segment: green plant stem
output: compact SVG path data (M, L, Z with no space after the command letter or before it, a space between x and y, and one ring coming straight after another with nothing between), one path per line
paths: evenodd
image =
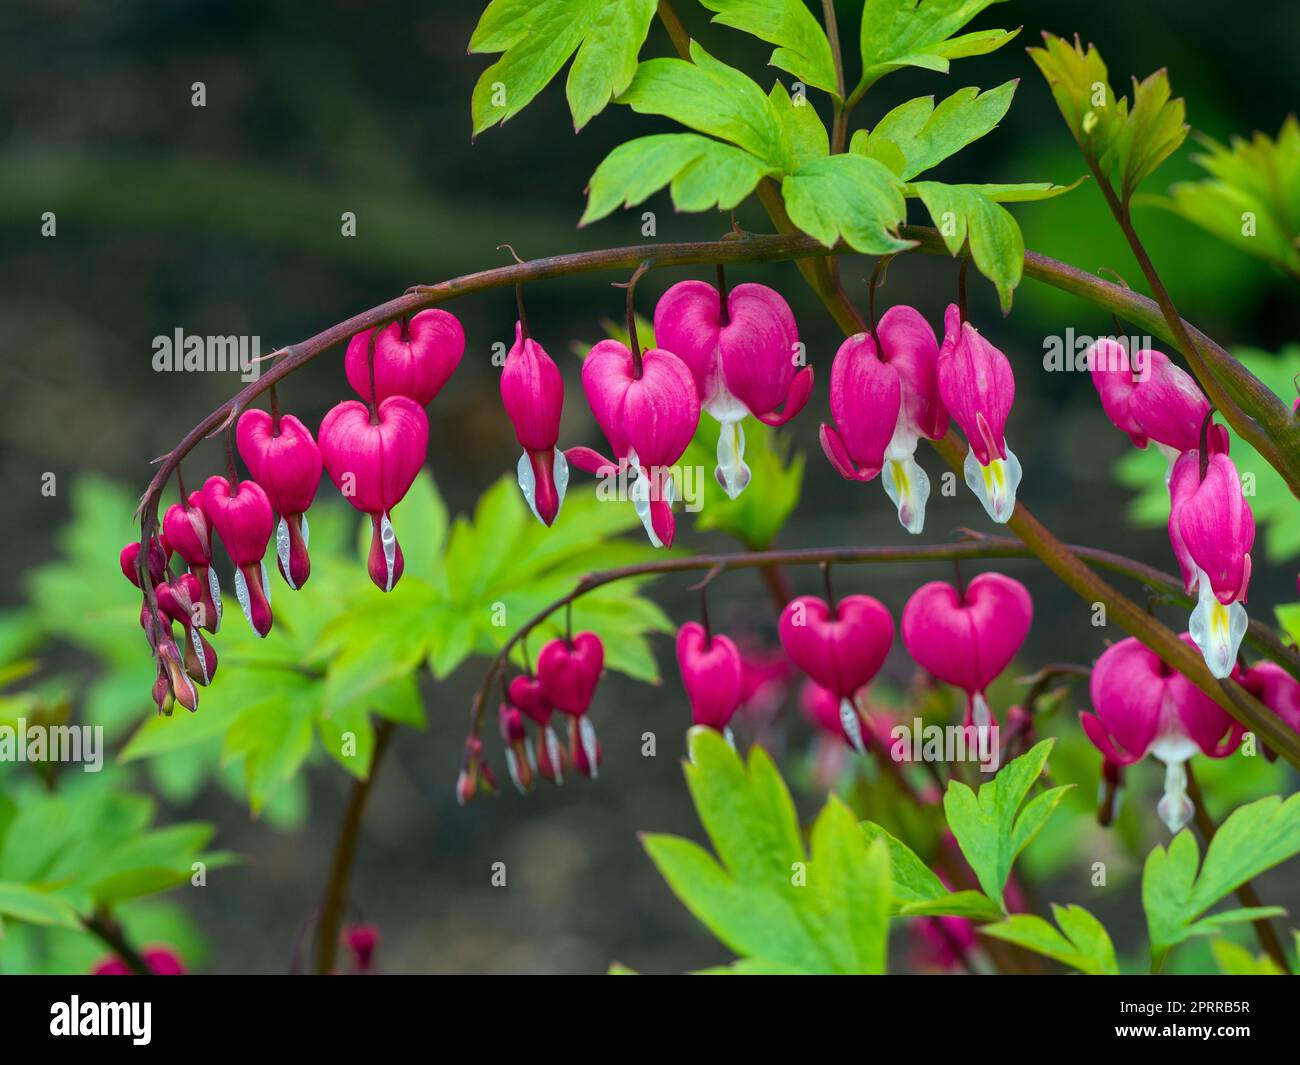
M100 910L89 918L83 919L83 928L98 938L136 975L151 975L152 971L138 951L126 938L121 925L106 911Z
M313 944L314 972L320 976L333 973L347 900L350 877L365 806L395 727L391 720L382 719L375 728L375 740L370 769L366 779L354 781L338 834L324 896L318 912Z
M1096 161L1088 156L1088 165L1148 284L1173 340L1212 402L1223 414L1227 423L1279 472L1295 495L1300 496L1300 433L1288 408L1240 362L1229 355L1209 363L1176 308L1133 224L1128 203L1122 201Z
M1189 762L1186 767L1188 797L1193 802L1195 822L1208 848L1217 831L1217 827L1206 806L1202 792ZM1271 921L1265 917L1251 923L1261 946L1271 959L1288 975L1291 971L1289 961ZM1236 895L1243 905L1250 908L1260 908L1263 904L1251 881L1247 881L1236 889Z

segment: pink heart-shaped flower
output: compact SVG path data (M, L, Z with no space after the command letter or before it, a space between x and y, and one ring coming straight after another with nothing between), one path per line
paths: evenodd
M406 323L392 322L377 331L368 330L351 337L345 357L345 374L350 385L365 402L371 398L369 358L372 333L374 338L373 376L379 403L392 396L405 396L423 407L435 398L459 364L465 348L465 338L462 326L454 315L438 307L419 312Z
M744 680L741 655L734 642L725 635L711 636L699 622L688 622L682 626L677 638L676 653L682 680L692 708L692 723L723 731L741 703L744 693Z
M833 612L823 599L812 596L800 596L786 605L779 622L780 641L788 656L817 683L842 698L849 698L876 675L888 654L894 635L894 624L887 608L879 601L867 595L851 595L841 599Z
M251 408L240 416L236 429L236 440L239 452L256 481L266 492L275 513L285 516L302 514L309 509L320 481L322 462L320 451L308 428L294 415L282 415L276 427L269 412Z
M320 449L324 465L334 483L356 509L372 515L388 513L404 496L423 466L427 453L428 423L424 410L418 403L404 396L392 396L379 403L378 423L372 425L368 408L361 402L350 400L338 404L324 417L319 434Z
M605 662L603 644L597 635L591 632L580 632L569 641L562 639L552 640L542 648L537 661L537 676L546 697L556 709L576 717L585 714L589 707Z
M1032 619L1032 600L1022 583L998 573L982 573L970 582L963 597L953 585L938 581L927 583L913 593L904 610L902 621L903 642L916 662L940 680L964 689L970 696L982 692L1005 669L1025 641Z

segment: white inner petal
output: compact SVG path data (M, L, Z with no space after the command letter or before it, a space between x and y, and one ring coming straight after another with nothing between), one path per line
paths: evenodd
M841 724L852 747L860 754L867 754L862 732L861 722L854 703L846 697L841 699L839 711Z
M208 572L208 579L210 595L212 600L215 614L213 633L217 632L220 628L223 606L220 586L215 567L209 565Z
M527 452L522 452L518 461L516 469L518 483L530 510L537 519L541 522L536 503L536 483L535 476L529 456Z
M387 513L382 515L380 528L382 549L385 559L387 573L385 591L391 591L394 582L396 551L396 537Z
M199 663L203 678L204 685L210 684L211 680L202 643L202 639L197 628L189 625L188 629L192 645Z
M250 626L254 628L251 613L251 604L249 590L242 570L236 568L234 575L234 582L238 601L244 615Z
M309 547L310 532L307 515L304 512L300 517L300 529L304 547Z
M264 559L260 561L260 577L262 589L269 608L271 604L271 588L265 561Z
M277 525L276 540L277 555L282 573L292 590L297 590L292 577L290 567L290 537L289 526L286 518L281 516Z
M562 758L559 740L551 726L547 725L544 731L544 741L546 745L547 753L554 775L554 781L558 786L563 784Z
M1168 763L1166 770L1164 793L1157 805L1157 813L1172 835L1175 834L1190 822L1194 814L1194 807L1187 793L1187 774L1185 761L1176 761Z
M900 522L909 533L919 534L923 531L926 506L930 491L929 476L910 454L905 457L887 459L884 466L882 480L886 493L896 507Z
M716 453L717 457L716 478L729 498L736 499L747 486L751 478L751 470L744 461L745 438L742 421L734 421L721 423Z
M1215 678L1222 679L1229 677L1236 662L1239 649L1248 626L1248 614L1239 601L1225 606L1215 596L1206 572L1197 567L1198 601L1190 616L1189 632L1194 642L1201 651L1208 669Z
M645 470L638 466L636 476L629 486L629 494L633 503L635 510L645 529L652 545L657 548L663 546L654 529L650 509L649 486L649 477Z
M594 780L598 778L598 767L597 740L595 730L588 717L585 714L579 717L578 722L580 741L590 769L590 778Z
M964 466L965 479L968 486L978 498L993 521L1002 525L1008 521L1015 507L1016 492L1021 480L1021 465L1014 453L1008 447L1006 459L992 458L987 466L982 466L976 458L973 449L969 449Z

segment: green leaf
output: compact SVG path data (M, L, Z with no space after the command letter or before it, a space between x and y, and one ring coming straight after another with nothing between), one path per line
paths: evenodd
M885 74L904 67L913 66L947 73L950 59L990 53L1011 40L1019 31L987 30L977 31L958 37L952 36L974 17L997 0L866 0L862 14L860 39L863 73L855 93L859 94Z
M257 814L283 783L295 774L311 751L313 722L320 712L319 693L308 691L294 698L283 700L270 700L249 707L235 719L225 736L223 755L227 760L243 757L251 810Z
M599 164L588 185L588 204L579 224L584 225L609 215L615 208L636 206L669 183L674 206L683 211L704 211L715 207L728 211L746 198L763 177L779 171L740 148L695 133L670 133L641 137L618 146Z
M1186 140L1185 106L1181 99L1172 100L1167 72L1159 70L1140 82L1134 79L1132 106L1126 97L1117 98L1108 81L1108 69L1093 46L1084 49L1077 35L1072 45L1050 34L1044 34L1045 47L1028 49L1046 79L1064 118L1084 153L1097 163L1102 172L1118 174L1120 198L1127 204L1137 186Z
M1234 136L1227 147L1206 136L1197 137L1205 151L1190 158L1210 175L1201 181L1177 183L1170 188L1168 198L1153 197L1135 201L1165 207L1246 253L1271 261L1300 281L1300 121L1290 114L1275 139L1256 131L1249 140Z
M1217 939L1211 945L1211 951L1221 974L1233 976L1273 975L1285 975L1282 969L1264 953L1253 957L1247 949L1227 939Z
M1048 182L1012 184L976 184L966 186L988 199L1001 203L1020 202L1031 202L1053 198L1076 188L1086 179L1084 175L1068 185L1060 185Z
M916 182L910 187L922 201L952 254L957 256L968 239L974 265L995 285L1004 314L1010 310L1014 291L1023 274L1024 244L1019 225L1007 210L982 194L975 186L949 185L937 182Z
M950 892L939 877L906 845L877 824L866 822L860 825L868 841L882 841L889 851L892 874L892 890L894 913L905 916L957 916L990 921L1001 916L1000 908L980 892L972 891Z
M908 181L992 131L1008 110L1019 81L1013 80L983 93L976 87L962 88L935 107L933 97L916 98L900 105L885 115L870 133L864 130L855 132L849 149L855 153L878 158L881 150L877 142L888 141L898 148L906 162L898 176Z
M811 161L783 180L782 192L790 218L800 229L829 248L842 239L857 251L876 255L889 254L912 247L914 243L899 238L896 233L906 216L902 185L888 168L875 160L851 153Z
M802 81L822 89L838 99L835 69L829 41L821 25L802 0L701 0L704 7L717 13L711 21L746 32L777 46L770 59L770 65L789 72Z
M617 4L599 0L494 0L485 11L471 39L469 49L473 53L503 53L502 57L482 73L471 96L474 135L494 124L504 123L528 104L552 80L569 57L577 53L567 78L566 93L576 130L580 130L631 82L656 6L656 0L621 0Z
M885 973L891 896L890 858L888 845L879 839L870 844L850 810L837 796L831 796L812 829L812 884L818 894L827 942L835 949L838 969L848 973L881 974Z
M641 63L631 84L619 97L619 102L629 105L636 113L661 115L699 132L734 143L768 165L779 166L782 161L783 138L780 124L767 97L755 82L742 72L715 59L696 43L691 43L691 62L673 58L652 59Z
M884 972L891 899L889 847L881 840L869 841L845 805L833 797L813 826L811 865L805 855L793 802L770 757L757 746L750 751L748 768L723 737L709 729L695 728L689 734L690 760L685 771L698 814L721 860L691 841L663 835L644 836L643 843L656 866L686 907L742 960L735 966L708 972Z
M783 140L782 155L784 172L794 172L806 163L825 157L829 154L829 135L815 108L802 95L792 98L780 82L775 82L769 97L771 107L780 124Z
M979 929L982 933L1020 946L1051 958L1089 975L1118 975L1119 969L1112 942L1106 930L1095 917L1084 908L1074 905L1064 907L1053 904L1052 909L1060 932L1044 919L1036 915L1016 914L999 923L986 925Z
M57 926L77 930L82 928L76 909L63 899L20 883L0 882L0 913L9 918L35 924Z
M1005 911L1004 888L1015 859L1041 829L1069 787L1063 786L1046 790L1025 804L1025 798L1041 774L1055 741L1048 739L1037 744L1028 752L1004 766L992 780L982 785L977 795L968 785L950 780L944 799L944 807L949 826L985 893Z
M1199 849L1192 831L1184 829L1166 849L1158 845L1148 856L1143 872L1142 895L1153 949L1163 950L1193 935L1206 934L1224 923L1253 919L1260 914L1244 909L1196 921L1201 915L1247 881L1300 852L1300 794L1284 802L1276 795L1242 806L1222 823L1210 844L1198 873Z

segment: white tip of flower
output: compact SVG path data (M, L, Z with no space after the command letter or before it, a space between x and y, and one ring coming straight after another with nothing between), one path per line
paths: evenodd
M742 422L736 421L721 423L716 453L717 463L715 474L718 482L729 498L736 499L751 481L751 470L744 461L745 440Z
M983 692L976 692L972 698L971 719L974 726L978 729L987 729L993 722L993 716Z
M271 588L266 565L264 557L260 562L260 577L262 588L268 607L271 605Z
M589 719L584 715L578 718L579 735L583 751L590 769L590 777L593 781L598 778L598 745L594 727Z
M291 590L298 590L292 579L290 565L290 537L289 528L286 518L281 516L278 523L276 533L276 549L281 571Z
M558 738L552 726L547 725L544 731L543 741L546 746L547 755L552 767L554 775L554 784L563 785L563 764L561 750Z
M250 595L244 575L240 569L236 568L234 575L235 588L238 601L242 611L251 628L256 632L251 615L251 604Z
M520 769L515 751L511 747L507 746L504 751L506 761L510 777L516 788L520 794L526 794L527 790L524 786L520 773Z
M1189 632L1194 642L1201 651L1208 669L1215 678L1222 679L1229 677L1237 660L1238 652L1248 626L1248 614L1239 601L1225 606L1216 598L1207 575L1198 568L1197 575L1199 589L1197 606L1192 611L1189 623Z
M1191 821L1195 811L1192 802L1187 794L1187 775L1185 762L1170 762L1166 767L1165 788L1164 793L1157 805L1157 814L1172 834L1176 834Z
M853 749L862 755L866 755L867 751L862 732L862 723L855 705L848 697L841 699L839 711L841 725Z
M654 529L650 508L650 482L647 472L638 466L636 476L629 486L629 494L635 510L645 529L652 546L658 548L663 546Z
M736 742L734 732L729 725L724 727L723 732L723 737L730 747L734 750L736 749Z
M964 472L966 483L980 501L993 522L1005 525L1014 511L1017 490L1021 480L1021 466L1015 454L1008 447L1006 459L993 458L987 466L982 466L975 457L973 450L969 450L965 461Z
M192 646L199 664L203 679L203 684L208 686L211 682L201 637L196 627L188 626Z
M919 534L923 531L926 506L930 491L929 477L912 455L900 459L887 459L884 465L882 480L886 493L896 507L900 523L910 534Z
M385 592L391 592L393 587L396 564L396 554L397 540L389 517L387 513L382 515L380 528L382 548L386 565L386 581Z
M214 626L212 631L216 633L220 628L223 606L220 586L215 567L210 565L208 569L208 577L209 589L215 612Z
M523 451L520 456L516 469L518 484L530 510L537 519L545 524L538 511L536 500L536 478L528 453ZM569 468L567 460L563 452L556 448L553 454L552 475L557 497L557 514L563 503L569 479Z

